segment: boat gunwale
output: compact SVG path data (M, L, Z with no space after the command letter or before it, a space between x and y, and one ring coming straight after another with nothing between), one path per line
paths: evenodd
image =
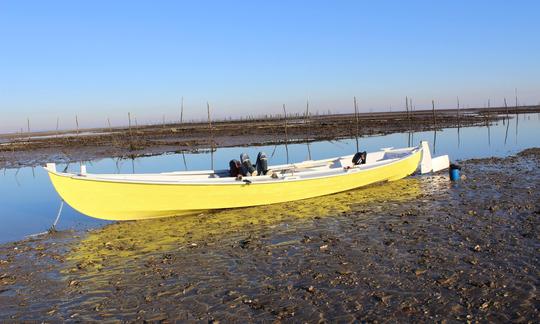
M183 186L236 186L269 185L273 185L281 183L304 181L312 181L321 179L339 177L357 173L366 172L374 170L410 159L416 154L422 152L422 147L412 147L408 153L403 157L391 159L394 161L383 163L362 169L361 165L347 169L343 168L334 168L338 171L344 171L340 173L305 178L297 177L294 173L288 176L278 178L274 181L250 181L257 178L257 176L242 178L251 182L248 183L243 181L227 182L197 182L189 183L176 181L174 182L154 181L148 180L102 179L94 178L79 174L54 171L44 167L47 172L63 178L69 178L73 180L98 182L107 183L146 185L160 185ZM329 161L341 159L343 157L334 157L336 158L324 159ZM326 170L317 170L316 172L328 171ZM288 180L287 177L295 177ZM397 150L406 150L404 148Z

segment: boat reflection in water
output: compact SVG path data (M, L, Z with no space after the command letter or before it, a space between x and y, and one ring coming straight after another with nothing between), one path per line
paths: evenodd
M336 194L292 202L263 206L209 212L196 215L114 223L89 233L87 237L81 240L68 256L68 260L89 271L92 269L101 271L118 267L125 270L126 262L134 257L180 249L185 247L189 248L193 244L204 244L210 240L226 244L249 235L258 235L266 231L285 230L301 231L317 226L315 220L328 217L337 217L342 214L350 214L343 217L368 218L385 214L371 215L362 211L367 206L378 206L382 213L385 205L414 199L422 194L425 179L416 177L404 179ZM231 197L231 199L249 199L249 197Z

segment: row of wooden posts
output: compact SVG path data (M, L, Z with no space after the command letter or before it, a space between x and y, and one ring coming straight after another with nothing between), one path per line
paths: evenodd
M407 96L405 99L406 117L408 121L409 134L411 134L413 126L412 126L414 106L413 105L412 99ZM304 124L307 124L306 141L308 144L308 158L311 159L311 151L309 146L310 128L309 129L310 121L309 101L306 102L306 110L303 117ZM358 136L359 134L359 113L356 96L353 99L356 128L356 132L355 137L357 150L359 150ZM207 101L207 119L210 135L211 149L214 150L214 138L211 114L210 105ZM289 117L287 113L285 104L283 104L283 116L285 132L286 146L288 142L288 125L287 121ZM458 96L457 101L457 115L458 137L461 124L460 105L460 101ZM432 100L432 108L433 128L437 129L437 124L435 102L436 101ZM128 112L128 128L130 140L131 142L133 137L132 126L132 117L130 112ZM180 123L184 123L184 97L181 98L180 117ZM489 132L489 119L490 99L488 99L487 113L485 116L486 124ZM76 128L76 135L80 133L78 115L75 116ZM506 118L508 121L509 115L509 110L506 98L504 98L504 105L506 108ZM517 113L518 102L517 91L516 88L515 105L515 113ZM30 136L30 118L27 118L27 128L28 136ZM108 130L112 132L112 128L110 118L107 118ZM60 120L58 116L56 123L56 133L59 134L59 124ZM165 117L163 117L163 127L165 127ZM136 117L135 119L135 124L138 128Z
M212 122L210 105L207 101L207 119L210 136L211 168L214 169L214 153L215 149L214 132ZM306 110L303 117L304 124L307 126L305 139L308 152L308 159L311 160L310 136L311 136L310 121L309 101L306 101ZM406 116L409 122L409 147L411 143L412 128L411 121L413 117L413 106L411 98L405 97ZM287 163L289 163L288 136L288 116L285 104L283 104L283 117L285 137L285 146ZM354 113L356 128L355 138L356 142L356 150L359 151L359 113L356 96L353 99L354 109ZM435 154L437 130L437 122L435 105L435 101L432 99L432 113L434 134L433 147ZM509 109L506 98L504 98L504 106L506 109L506 118L503 118L503 125L506 122L505 145L507 141L509 126ZM488 143L490 144L490 129L489 116L491 104L490 98L487 102L487 114L484 114L488 133ZM458 96L457 101L457 123L458 146L460 142L460 102ZM128 111L128 124L130 143L132 145L132 136L131 113ZM180 118L180 122L183 123L184 107L184 101L182 96ZM517 116L518 101L517 92L516 90L515 103L515 113ZM75 118L77 135L79 133L79 126L78 117L76 114ZM187 164L184 152L182 155L185 169L187 170ZM27 117L27 125L28 133L30 133L30 119ZM57 118L56 125L56 130L58 134L60 118ZM519 118L516 118L516 141L517 137ZM112 128L109 117L107 121L110 132L112 132ZM136 118L135 123L138 127ZM163 124L165 128L165 122Z

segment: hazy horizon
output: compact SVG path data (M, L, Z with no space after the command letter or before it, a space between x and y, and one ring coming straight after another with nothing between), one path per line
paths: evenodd
M213 117L219 118L280 113L284 103L290 113L303 112L308 98L311 111L342 113L353 111L352 98L356 95L361 112L403 110L406 96L412 97L417 109L428 109L433 98L440 109L455 108L458 95L462 107L484 107L489 98L492 106L501 106L505 97L512 106L517 88L520 104L540 104L540 41L539 3L535 1L491 1L435 3L425 1L364 3L349 1L332 2L314 1L259 3L245 2L232 3L210 2L204 4L172 2L147 3L94 1L89 3L65 1L1 1L0 10L0 133L26 131L28 117L31 123L31 131L54 130L59 117L61 129L75 129L75 114L81 128L106 127L108 117L113 126L126 125L128 111L142 124L179 120L181 97L184 97L184 120L199 120L206 117L206 102L210 102Z

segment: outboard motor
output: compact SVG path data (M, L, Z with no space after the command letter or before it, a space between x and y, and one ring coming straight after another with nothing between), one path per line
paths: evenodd
M255 171L255 169L250 161L250 159L247 153L242 153L240 156L240 160L242 168L242 174L245 176L257 175L252 173L256 172Z
M259 152L257 158L256 163L257 171L258 175L266 175L268 171L268 162L267 155L263 152Z
M241 175L241 165L240 161L234 159L229 162L229 172L231 177L236 177L239 175Z
M362 152L357 152L353 157L352 161L353 165L366 164L367 152L365 151Z

